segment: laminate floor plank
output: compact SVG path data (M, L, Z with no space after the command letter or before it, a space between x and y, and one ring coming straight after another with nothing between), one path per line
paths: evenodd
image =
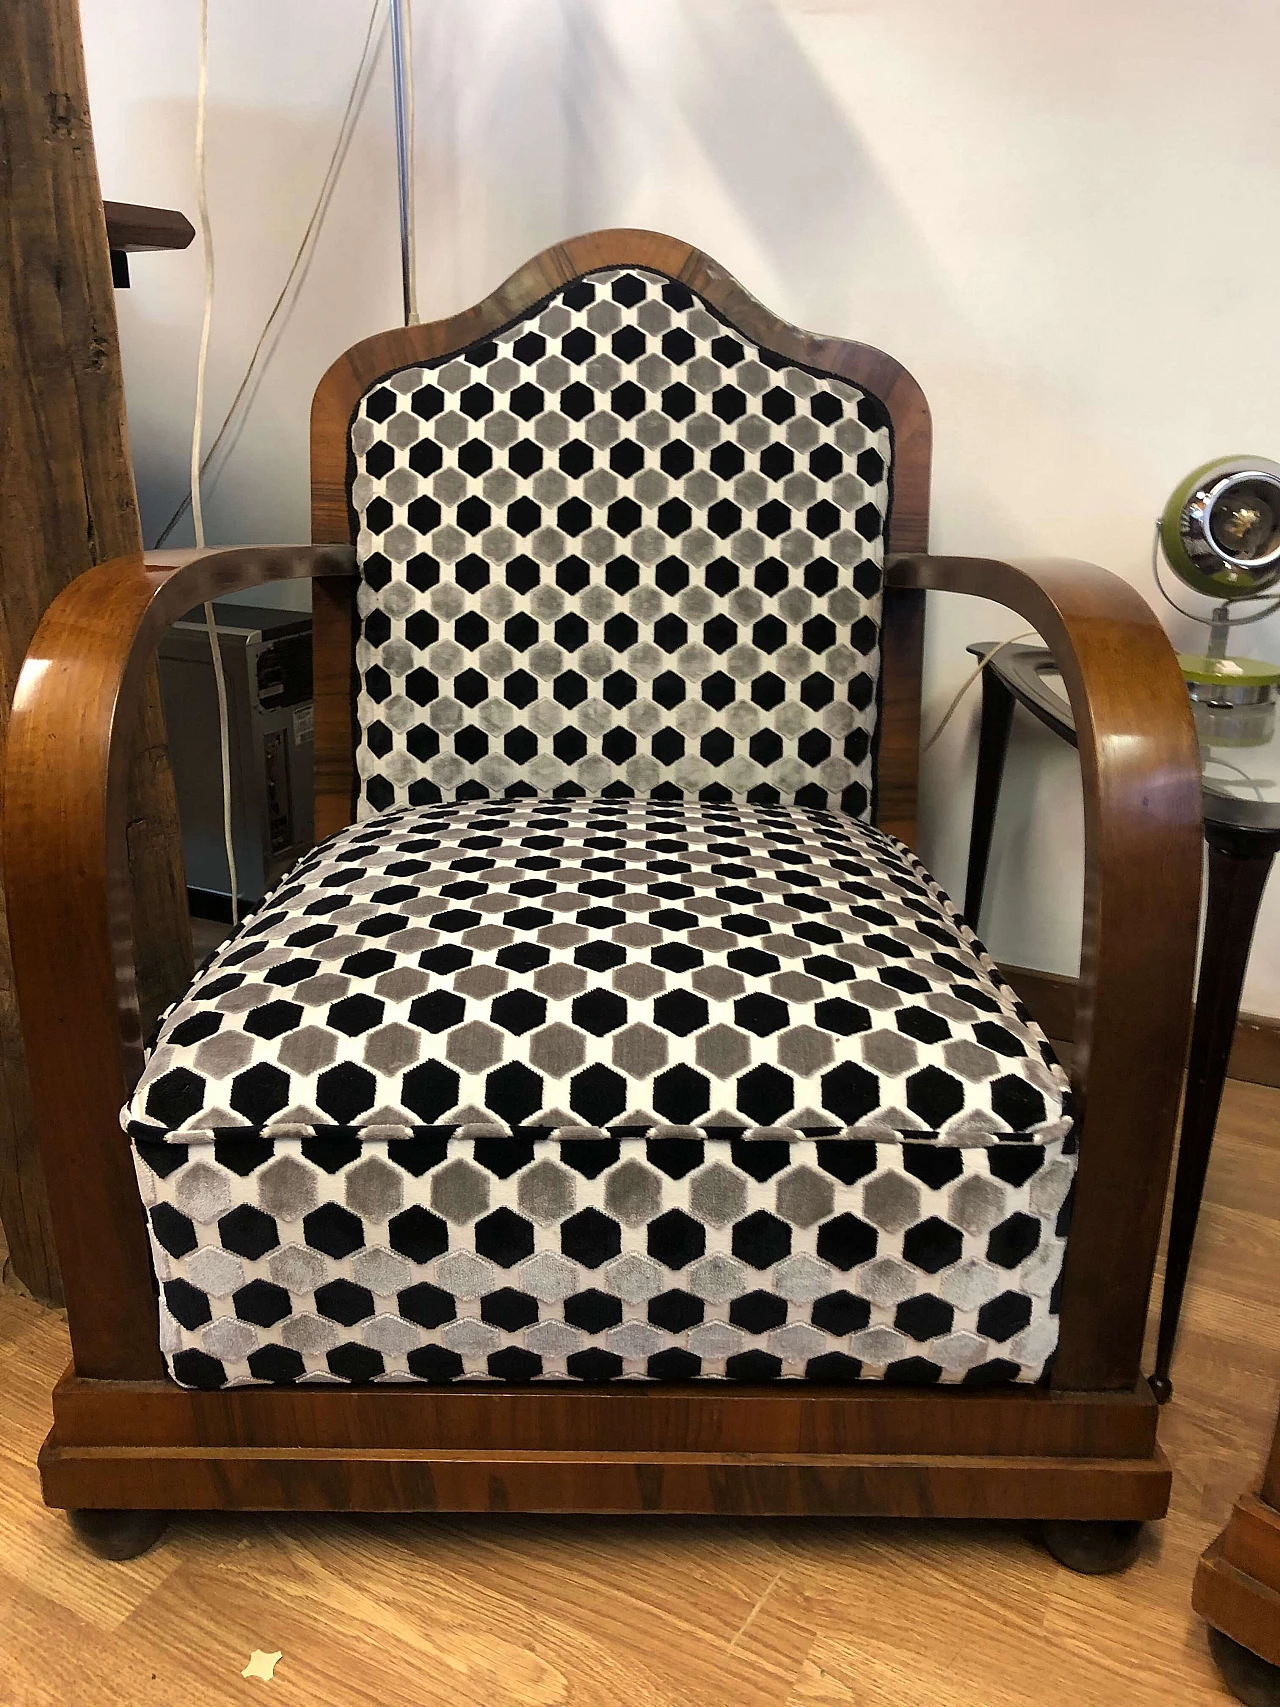
M1054 1563L1022 1525L761 1520L194 1516L178 1520L151 1554L123 1565L97 1561L40 1502L34 1456L50 1422L49 1391L68 1358L65 1320L10 1287L0 1294L0 1707L214 1707L259 1699L287 1707L835 1707L1159 1707L1227 1702L1189 1599L1195 1561L1261 1463L1275 1416L1280 1368L1280 1090L1232 1083L1223 1107L1174 1371L1175 1393L1159 1431L1175 1470L1171 1518L1149 1531L1138 1563L1120 1578L1077 1578ZM239 1676L255 1647L284 1653L270 1685Z

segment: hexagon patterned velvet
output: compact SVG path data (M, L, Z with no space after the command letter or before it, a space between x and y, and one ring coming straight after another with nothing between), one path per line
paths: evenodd
M759 347L678 283L633 267L577 279L481 344L375 382L351 421L352 515L362 576L358 649L360 821L305 857L220 951L168 1016L126 1113L160 1286L163 1347L176 1380L202 1388L251 1382L681 1379L949 1382L1036 1381L1053 1352L1075 1141L1063 1072L974 937L913 855L872 826L883 529L892 479L890 421L878 399Z
M840 813L742 803L541 799L398 808L343 832L307 856L216 956L168 1017L127 1114L161 1285L164 1347L177 1380L202 1387L249 1381L684 1378L948 1381L1036 1380L1052 1350L1074 1144L1065 1078L1044 1041L919 861L889 836Z
M872 788L883 527L889 499L890 427L883 404L835 376L812 373L753 343L679 283L633 268L600 271L561 289L513 325L451 358L389 374L364 397L352 424L352 505L363 578L358 646L361 812L448 799L537 794L733 798L867 812Z

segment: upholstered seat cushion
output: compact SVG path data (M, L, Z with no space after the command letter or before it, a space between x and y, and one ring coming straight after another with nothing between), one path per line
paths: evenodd
M398 808L343 832L312 852L214 957L164 1023L124 1121L134 1143L164 1301L165 1346L178 1379L210 1386L240 1380L579 1376L1036 1379L1052 1349L1073 1145L1066 1081L1048 1046L918 860L889 836L840 813L740 803L544 798Z

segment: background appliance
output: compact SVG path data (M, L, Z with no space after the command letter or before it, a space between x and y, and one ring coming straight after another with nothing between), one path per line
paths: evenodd
M258 606L222 604L217 612L227 691L233 834L240 899L251 908L313 841L313 723L311 621L309 614ZM224 843L218 703L209 636L202 611L192 612L164 635L159 648L160 683L181 824L190 906L195 915L230 921L232 908Z
M1233 457L1204 464L1187 475L1173 491L1158 522L1153 547L1153 573L1163 595L1178 611L1211 628L1205 654L1178 654L1201 736L1205 744L1247 746L1267 744L1274 732L1276 687L1280 680L1280 666L1255 659L1227 655L1231 627L1260 620L1280 608L1280 599L1271 595L1280 583L1280 464L1263 458ZM1218 602L1209 618L1187 609L1173 598L1160 579L1160 555L1168 566L1189 589ZM1270 598L1264 609L1247 613L1233 610L1238 604Z

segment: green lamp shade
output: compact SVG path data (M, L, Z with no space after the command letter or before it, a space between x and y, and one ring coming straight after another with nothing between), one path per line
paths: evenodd
M1207 463L1186 476L1170 496L1160 519L1161 542L1170 568L1193 590L1220 601L1258 597L1280 582L1280 466L1266 458L1235 457Z

